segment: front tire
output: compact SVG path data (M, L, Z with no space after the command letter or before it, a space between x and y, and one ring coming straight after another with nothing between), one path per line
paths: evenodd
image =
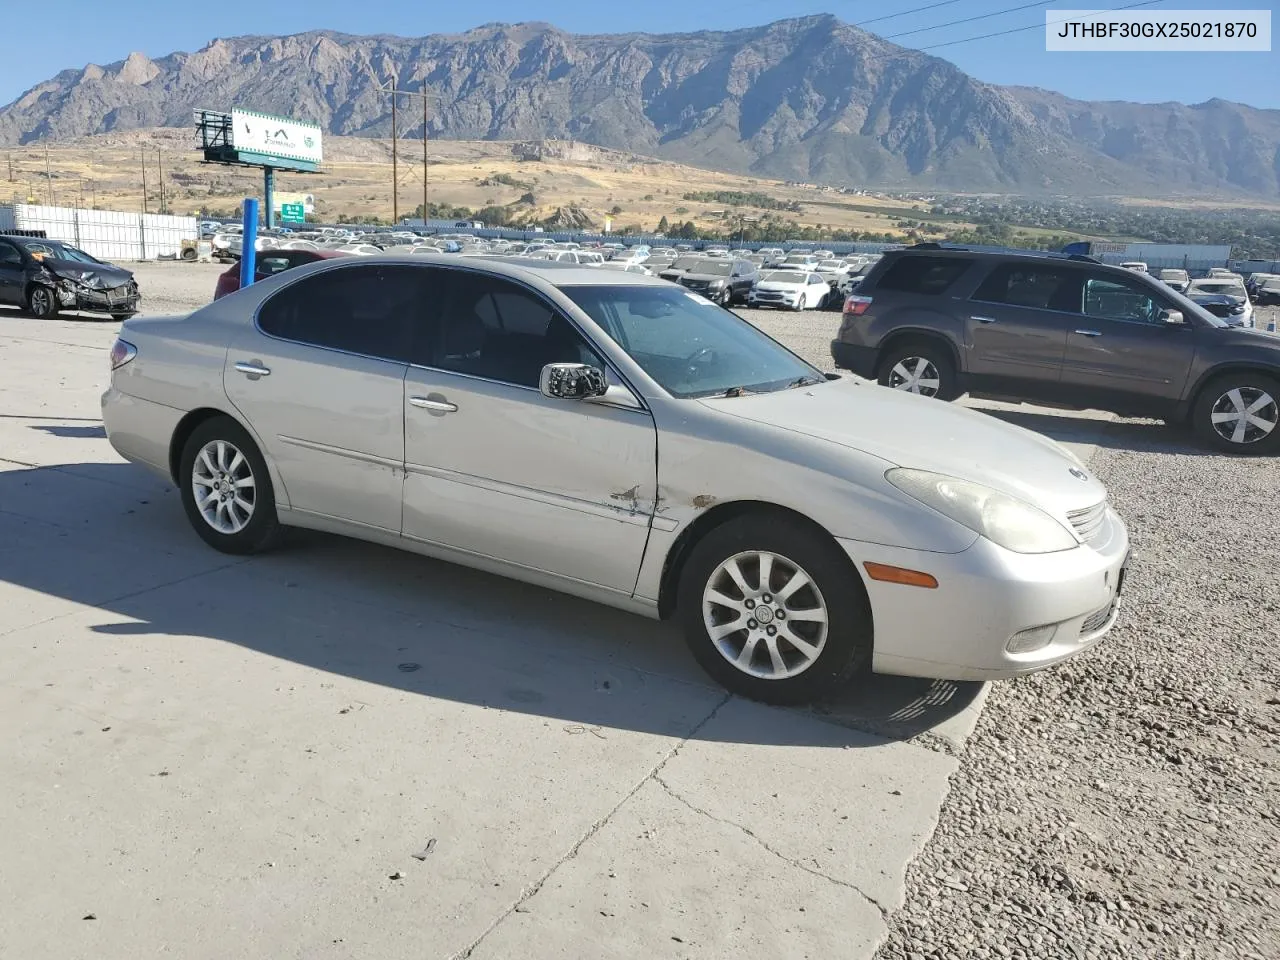
M880 385L946 401L954 400L960 393L955 366L945 347L938 344L917 341L895 348L883 357L879 365L877 379Z
M872 650L872 618L866 594L851 562L830 538L790 518L762 512L736 518L709 532L694 548L681 573L678 602L686 640L695 658L706 672L733 693L770 704L800 704L827 697L846 684L855 672L869 663Z
M1201 390L1192 409L1191 424L1196 436L1206 445L1222 452L1238 454L1272 454L1280 450L1280 381L1266 375L1246 371L1224 375L1210 382Z
M31 315L39 319L51 319L57 314L58 310L57 300L55 291L51 288L42 284L33 284L27 294L27 307Z
M271 479L265 461L247 431L228 416L218 416L199 424L184 444L180 460L179 484L183 505L191 524L206 543L224 553L239 555L258 553L270 548L278 541L281 529L277 516Z

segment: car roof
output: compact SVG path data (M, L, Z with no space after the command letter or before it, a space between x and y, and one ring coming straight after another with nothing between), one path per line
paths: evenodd
M456 266L463 262L470 267L480 265L491 274L517 279L539 278L555 286L610 285L633 285L666 286L667 282L644 274L613 271L604 276L598 268L584 266L570 262L539 260L495 254L470 256L461 261L457 257L424 255L411 261L416 264L435 263L445 266ZM362 258L361 263L403 264L407 261L402 257L381 255Z

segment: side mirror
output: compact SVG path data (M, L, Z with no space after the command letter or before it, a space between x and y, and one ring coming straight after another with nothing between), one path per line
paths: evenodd
M579 400L603 395L607 389L607 380L604 371L586 364L578 363L552 363L544 366L541 371L539 383L540 392L546 397L554 399Z
M1176 326L1185 324L1185 319L1182 312L1177 310L1163 309L1159 315L1161 321L1168 325Z

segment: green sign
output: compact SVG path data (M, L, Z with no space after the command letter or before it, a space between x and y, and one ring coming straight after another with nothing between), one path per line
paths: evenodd
M288 224L301 224L305 222L305 208L303 204L283 204L281 207L281 222Z

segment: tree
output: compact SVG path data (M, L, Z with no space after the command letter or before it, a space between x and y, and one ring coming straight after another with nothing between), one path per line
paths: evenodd
M616 205L611 208L610 213L615 216L620 215L623 211L620 205Z
M666 216L664 214L659 221L657 227L657 232L665 234L670 231L670 225Z

